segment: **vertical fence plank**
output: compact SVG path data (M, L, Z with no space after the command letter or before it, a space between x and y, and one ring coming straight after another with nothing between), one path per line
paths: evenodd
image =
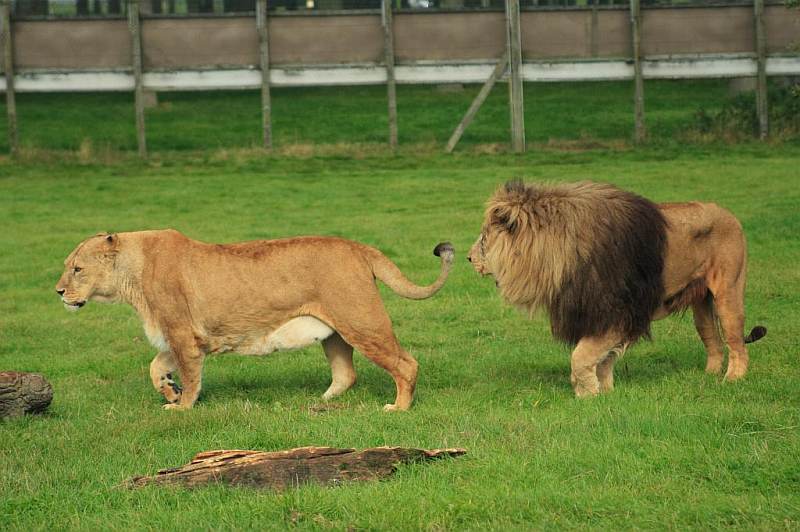
M646 131L644 119L644 92L641 50L641 9L640 0L630 0L631 31L632 33L632 51L634 67L634 98L635 128L634 139L636 143L642 143L646 138Z
M392 149L396 148L398 144L397 109L396 98L395 64L393 20L392 11L392 4L391 0L382 0L383 16L384 38L384 59L386 68L387 80L388 115L389 127L389 142Z
M769 134L768 105L766 65L766 32L763 18L764 4L764 0L754 0L755 46L756 50L757 62L756 106L759 125L759 137L763 140L767 138Z
M141 35L140 0L128 0L128 23L131 36L132 50L132 66L134 78L135 111L136 119L138 150L139 156L143 158L147 158L147 152L144 107L145 107L142 68L142 46Z
M524 111L522 73L521 37L519 0L506 0L507 46L509 57L509 68L510 72L509 89L511 124L512 148L514 152L525 152L525 144Z
M592 57L598 57L599 43L599 23L598 4L598 0L589 0L591 7L589 28L589 55Z
M260 55L260 66L262 75L261 86L262 119L263 139L263 145L265 149L271 150L272 146L271 105L270 76L269 41L267 10L267 0L257 0L256 9L256 22L259 38L260 47L259 51Z
M0 6L0 24L2 24L2 39L4 50L4 71L6 83L6 99L8 126L8 139L10 151L12 155L18 154L18 139L16 105L15 101L13 51L13 36L11 20L11 0L3 0Z

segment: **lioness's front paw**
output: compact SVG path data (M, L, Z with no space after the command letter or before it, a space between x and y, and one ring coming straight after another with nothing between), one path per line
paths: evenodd
M385 412L401 412L408 411L410 404L406 405L400 404L401 405L396 404L388 404L384 405L383 410Z
M187 410L191 408L191 406L183 405L179 403L170 403L168 404L163 405L164 410Z
M161 387L160 392L169 403L179 403L182 393L181 387L177 385L174 381L170 381Z

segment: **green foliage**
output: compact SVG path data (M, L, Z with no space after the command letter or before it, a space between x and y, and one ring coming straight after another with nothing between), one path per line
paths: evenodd
M0 368L44 372L56 394L48 415L0 421L0 513L3 530L337 529L364 530L697 529L795 530L800 526L800 398L797 392L800 289L798 146L745 144L734 150L706 145L611 151L534 151L525 155L459 154L449 157L422 151L397 155L263 157L257 154L160 155L145 164L121 159L104 166L69 158L25 162L0 160ZM388 374L357 354L358 384L327 411L316 410L330 374L319 346L262 358L227 355L207 359L201 400L191 412L164 411L148 379L148 363L154 354L133 311L126 306L91 303L77 313L66 313L53 290L65 256L81 239L102 230L121 230L174 227L198 239L217 242L307 234L341 235L379 246L415 282L431 282L439 269L431 248L445 238L456 245L456 266L442 292L427 301L406 301L381 288L399 340L421 362L416 403L409 412L393 415L380 412L395 388ZM492 281L478 277L463 258L480 227L484 201L499 183L517 177L529 179L610 181L659 201L706 200L731 209L742 220L749 246L747 325L766 324L770 335L750 347L751 371L743 381L731 385L703 373L704 353L689 315L655 323L653 341L636 344L618 365L616 391L591 400L575 400L570 386L568 350L552 341L543 317L529 319L500 302ZM284 493L214 487L191 490L154 488L133 491L118 487L126 478L185 463L197 451L221 448L280 449L312 444L351 447L390 445L429 447L464 446L470 453L456 460L404 467L389 481L330 487L305 487Z
M322 145L385 145L388 140L386 89L380 86L353 87L283 88L273 89L272 111L274 143L279 150ZM24 149L78 150L91 145L94 154L121 151L136 152L135 122L132 95L123 93L83 94L42 94L22 93L17 98L20 142ZM526 139L532 144L625 144L633 135L632 89L630 82L588 82L584 83L529 83L525 85ZM256 91L223 91L215 92L158 93L158 106L146 110L148 148L151 152L254 148L261 143L260 94ZM434 86L399 85L398 90L398 123L400 144L442 149L479 90L481 85L466 85L462 91L444 91ZM647 126L652 142L670 143L691 124L693 110L699 106L714 111L722 105L727 89L726 80L674 81L647 81ZM494 89L460 142L458 149L509 142L508 92L502 83ZM6 120L0 120L0 150L7 151ZM0 102L0 114L4 114L4 100Z
M694 129L702 134L710 134L722 139L740 139L759 136L759 122L756 106L756 100L754 92L744 92L729 98L719 110L713 113L701 108L694 114ZM768 103L769 123L771 131L781 137L794 137L800 134L800 83L770 85L768 92Z

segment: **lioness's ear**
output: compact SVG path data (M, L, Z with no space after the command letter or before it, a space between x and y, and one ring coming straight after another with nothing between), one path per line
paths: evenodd
M113 254L117 253L119 246L119 239L116 233L105 234L104 239L105 243L108 249L107 249L106 253Z

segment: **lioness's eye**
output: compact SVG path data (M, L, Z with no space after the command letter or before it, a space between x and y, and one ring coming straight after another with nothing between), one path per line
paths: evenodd
M74 267L73 270L74 273L78 273L82 271L82 268L78 267Z

